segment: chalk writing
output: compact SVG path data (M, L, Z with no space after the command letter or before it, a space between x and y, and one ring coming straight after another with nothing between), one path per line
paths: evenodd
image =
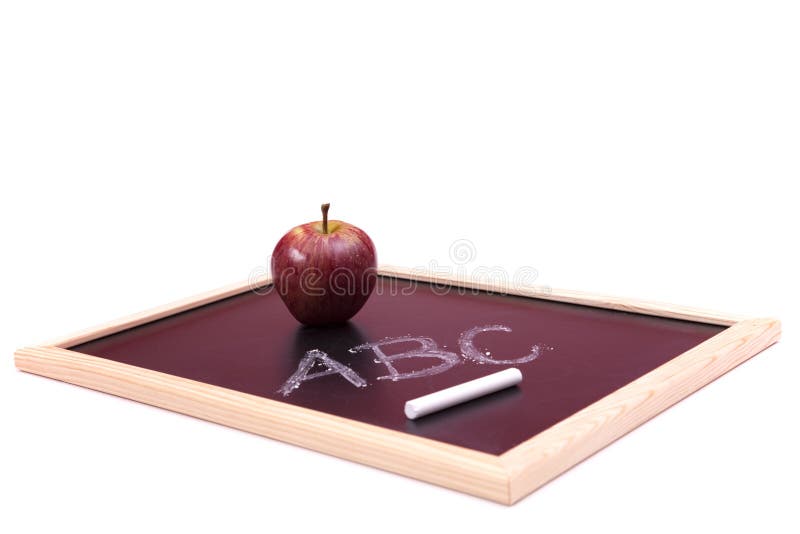
M306 352L299 364L297 369L293 374L283 385L278 391L287 397L291 392L299 387L301 383L317 378L334 374L339 374L356 387L365 387L368 383L354 371L343 364L331 358L324 352L318 349L314 349ZM325 370L309 373L316 364L320 364L326 368Z
M553 350L553 348L537 344L533 345L530 353L514 359L496 359L491 357L492 353L487 350L483 352L476 347L475 339L479 334L495 331L511 333L512 328L498 324L473 327L460 334L458 343L461 355L440 348L432 338L420 336L404 336L384 339L377 342L361 344L348 350L352 354L368 350L374 354L376 363L384 365L390 374L377 377L378 380L390 380L394 381L429 376L445 372L462 361L460 356L479 364L512 365L530 362L536 360L544 349ZM353 370L317 348L306 352L293 375L284 384L278 391L286 397L299 387L303 382L328 375L338 374L357 387L365 387L368 383ZM395 366L395 361L420 358L439 360L437 364L413 371L399 372ZM402 352L387 354L385 348L404 343L410 343L418 345L410 349ZM325 367L322 371L311 372L315 365Z
M446 371L460 362L460 358L457 354L440 349L433 339L426 337L403 336L395 338L388 338L375 343L368 343L349 349L349 352L354 353L367 349L372 350L376 357L376 363L382 363L389 370L389 375L378 377L378 380L389 379L393 381L434 375ZM440 360L439 364L421 369L402 373L398 371L393 364L394 361L414 358L432 358ZM408 351L388 355L384 352L383 347L410 342L420 345Z
M490 358L491 352L482 352L475 347L474 338L479 334L486 332L494 331L511 332L512 328L502 325L488 325L482 326L474 327L462 333L459 338L459 347L463 356L479 364L486 364L509 365L525 363L532 361L539 357L542 349L541 345L532 345L530 354L514 359L509 359L501 360Z

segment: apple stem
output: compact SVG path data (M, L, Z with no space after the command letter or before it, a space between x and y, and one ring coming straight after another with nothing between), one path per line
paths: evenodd
M329 203L323 203L321 207L323 217L322 224L322 234L328 234L328 212L330 205Z

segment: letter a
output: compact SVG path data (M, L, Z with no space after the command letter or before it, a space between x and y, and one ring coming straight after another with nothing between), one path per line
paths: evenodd
M303 382L317 378L334 374L339 374L356 387L364 387L367 385L366 381L362 378L353 370L341 363L331 358L324 352L318 349L314 349L306 352L294 374L288 379L278 391L286 396L299 387ZM316 363L322 364L326 370L309 373Z

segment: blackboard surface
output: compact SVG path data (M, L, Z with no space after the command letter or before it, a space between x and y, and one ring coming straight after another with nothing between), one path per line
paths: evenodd
M316 410L492 454L501 454L727 328L727 327L520 297L465 291L426 284L381 278L376 293L349 324L320 330L301 326L291 317L276 294L245 293L76 346L72 350ZM412 422L404 417L404 401L512 366L521 369L524 378L521 385ZM359 387L338 373L303 381L296 389L286 389L286 382L295 374L304 355L315 349L348 367L363 384ZM384 356L409 355L425 344L459 362L439 373L404 379L407 374L444 364L442 357L397 358L391 361L399 380L382 379L391 374L370 346L351 351L357 347L380 342ZM472 343L485 357L482 364L461 356L465 332L485 325L495 329L477 332ZM512 360L536 353L537 358L514 365L492 363L499 360ZM311 369L311 374L326 370L320 363ZM404 336L409 341L389 343Z

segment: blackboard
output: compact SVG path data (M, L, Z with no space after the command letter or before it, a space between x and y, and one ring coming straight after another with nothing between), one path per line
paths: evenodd
M312 328L299 325L285 309L277 294L248 292L77 346L71 350L318 410L324 412L489 453L500 454L722 331L722 326L504 295L449 291L424 283L393 288L383 278L377 291L354 320L340 327ZM407 420L403 412L404 401L511 366L521 369L524 379L518 386L415 421ZM409 338L431 338L443 352L455 353L462 361L435 375L410 378L377 379L388 374L387 366L375 362L374 349L351 352L352 348L383 341L382 352L391 356L415 350L422 344ZM355 371L368 385L359 388L337 373L307 381L284 397L280 388L295 372L301 359L309 350L319 350ZM475 337L474 346L491 353L482 365L460 355L459 336L475 327L498 325L510 328L511 332L492 330ZM438 357L394 360L398 372L418 371L442 363ZM525 358L537 344L540 355L531 361L515 364L495 364L490 361ZM410 339L388 344L398 338Z
M538 294L529 290L499 293L494 285L418 276L406 271L382 269L374 295L348 324L325 328L300 326L265 279L259 284L245 283L146 312L43 345L20 349L15 355L19 369L112 393L286 441L509 504L779 339L780 323L773 319L747 319L689 308L563 291ZM523 373L519 385L413 421L405 418L405 401L513 366Z

